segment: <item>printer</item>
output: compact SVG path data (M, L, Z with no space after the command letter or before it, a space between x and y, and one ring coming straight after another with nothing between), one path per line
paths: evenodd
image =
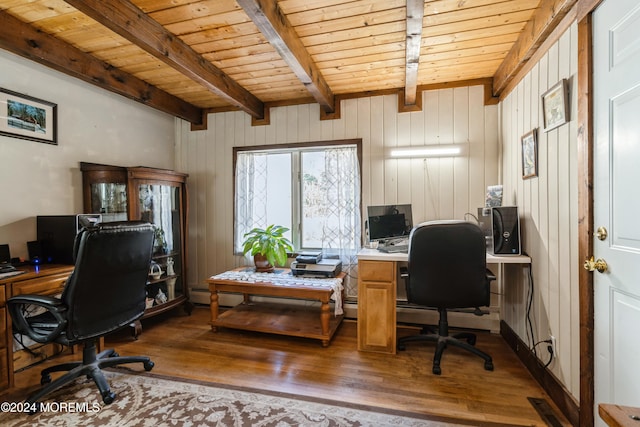
M342 270L342 262L337 259L321 259L313 263L307 263L296 261L291 262L291 271L292 275L297 276L305 275L306 276L318 276L330 278L336 277Z

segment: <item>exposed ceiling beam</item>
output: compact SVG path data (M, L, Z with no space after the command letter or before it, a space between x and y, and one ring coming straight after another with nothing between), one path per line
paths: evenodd
M28 24L21 21L5 12L0 11L0 48L29 59L102 88L142 103L153 108L183 119L195 124L201 123L203 111L199 108L155 87L96 58L54 37L40 31Z
M515 77L518 72L527 62L547 37L571 9L578 0L542 0L540 4L529 21L526 24L518 39L507 55L494 75L494 81L493 88L494 96L498 96L507 86L510 81Z
M268 41L276 50L313 97L327 113L331 113L335 110L334 95L322 75L319 69L304 46L302 42L275 0L237 0L237 2L244 10Z
M418 84L417 82L422 34L424 11L424 0L407 0L406 5L406 29L405 80L404 101L405 105L416 105L417 89Z
M256 97L211 63L205 60L194 50L180 39L168 31L156 21L152 19L136 6L127 0L112 0L108 1L94 0L64 0L69 4L167 64L181 73L199 83L217 95L256 118L262 118L264 114L264 104Z

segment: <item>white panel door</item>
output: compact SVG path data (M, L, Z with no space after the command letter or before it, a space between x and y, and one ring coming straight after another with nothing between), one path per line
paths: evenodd
M594 228L605 227L608 233L606 238L594 238L594 257L605 260L609 266L606 272L594 272L595 322L594 328L595 360L595 417L597 425L604 425L597 414L597 405L601 402L640 407L640 368L637 362L640 354L640 341L638 333L640 321L640 201L638 186L640 182L640 72L640 6L636 0L607 0L594 12L594 195Z

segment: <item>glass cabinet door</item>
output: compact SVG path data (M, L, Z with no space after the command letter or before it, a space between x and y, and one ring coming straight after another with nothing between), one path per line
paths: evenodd
M147 308L163 304L183 295L182 255L181 214L181 188L176 186L160 184L145 183L138 185L138 204L139 219L152 223L155 227L155 234L153 262L150 271L150 278L147 290Z
M94 183L90 185L91 191L91 207L90 211L93 213L101 213L103 222L120 221L126 221L128 216L127 209L127 188L126 183L111 183L103 182L101 183Z
M117 166L102 165L93 163L81 162L80 167L83 177L83 195L84 213L101 214L102 218L102 222L123 221L127 220L129 215L128 208L128 189L127 172L125 168Z
M140 166L134 167L127 167L81 162L84 213L101 213L103 222L134 220L141 220L151 223L155 226L155 240L152 259L147 278L146 289L146 309L143 318L157 315L183 304L186 311L190 314L192 306L189 302L185 242L187 222L187 197L186 186L187 174L170 170ZM134 324L135 337L141 332L141 323L137 320Z

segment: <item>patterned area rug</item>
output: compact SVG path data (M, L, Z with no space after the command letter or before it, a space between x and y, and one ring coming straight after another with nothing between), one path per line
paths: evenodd
M444 419L367 407L257 390L234 388L218 384L211 384L160 377L156 375L108 371L107 375L112 389L117 395L116 399L111 405L104 405L94 384L84 378L51 394L49 399L41 403L43 411L33 415L2 412L0 416L0 425L5 426L163 426L272 426L276 427L297 426L412 426L445 427L469 425L487 425L492 423L448 422Z

